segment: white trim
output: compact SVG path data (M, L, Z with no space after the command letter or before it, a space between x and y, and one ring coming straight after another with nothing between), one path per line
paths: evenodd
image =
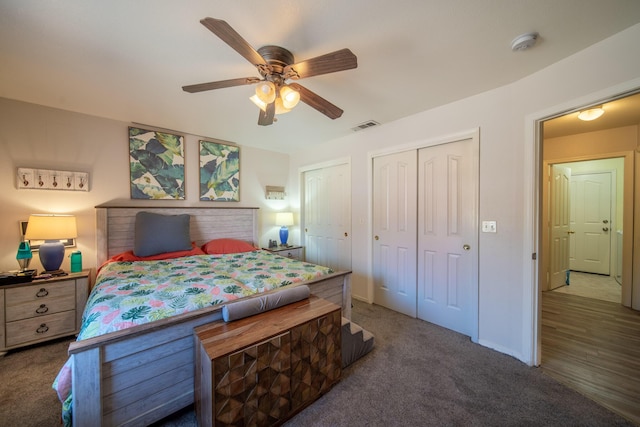
M530 264L532 268L523 268L523 342L522 361L530 365L539 365L541 361L540 342L540 311L538 281L538 260L532 262L531 257L533 253L539 254L538 241L538 224L540 219L539 204L539 172L541 167L539 126L542 121L572 111L578 110L581 106L592 105L636 91L640 88L640 78L638 78L542 110L525 116L524 155L523 171L524 175L524 207L523 266Z
M344 164L351 164L351 157L345 157L331 160L323 162L299 167L298 170L299 176L303 173L308 171L326 168Z
M475 128L438 137L427 139L422 139L410 142L404 144L396 145L373 151L368 152L368 159L370 164L373 158L391 154L423 148L473 138L477 138L479 142L479 128Z

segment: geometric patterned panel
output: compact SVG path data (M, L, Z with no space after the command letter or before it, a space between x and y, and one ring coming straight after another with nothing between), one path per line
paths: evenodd
M341 313L337 311L295 327L291 329L291 397L292 409L295 413L312 402L328 390L341 378Z
M230 354L220 355L210 361L212 394L211 399L213 414L202 414L205 420L213 419L214 426L268 426L282 423L326 392L340 379L342 362L341 343L341 310L332 304L315 313L316 317L294 326L287 324L288 330L279 329L279 335L241 349ZM296 313L290 308L284 315L291 322ZM328 304L324 300L314 300L313 305ZM278 311L274 311L269 315L276 316Z
M213 361L213 399L216 426L228 425L249 426L271 425L285 419L290 410L290 337L289 332Z

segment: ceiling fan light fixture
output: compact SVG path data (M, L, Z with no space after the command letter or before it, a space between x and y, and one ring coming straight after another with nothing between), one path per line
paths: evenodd
M257 95L258 94L255 94L249 98L255 105L263 111L267 111L266 110L267 103L263 102Z
M295 107L298 103L300 99L300 95L298 91L294 89L287 85L284 85L280 90L280 96L282 100L282 104L284 108L291 109Z
M578 115L578 119L585 121L591 121L596 119L600 117L604 114L604 110L601 105L587 110L580 111Z
M274 101L276 97L276 88L273 82L267 81L266 80L258 83L255 89L256 95L260 100L266 104L268 104Z
M275 99L275 113L276 115L288 113L292 109L286 107L281 97L279 97Z

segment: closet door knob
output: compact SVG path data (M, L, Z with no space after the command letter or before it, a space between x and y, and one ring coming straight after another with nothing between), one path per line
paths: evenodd
M469 246L471 245L465 244L464 243L463 248L465 251L469 251L471 247Z
M374 236L374 238L376 241L379 240L379 236L375 235L377 236Z

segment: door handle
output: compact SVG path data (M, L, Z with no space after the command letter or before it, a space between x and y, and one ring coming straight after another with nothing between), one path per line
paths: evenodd
M469 246L471 245L465 244L464 243L463 248L465 251L469 251L471 247Z
M344 237L348 237L348 233L346 231L344 234Z
M603 219L603 223L606 224L609 222L606 218L604 221Z
M575 234L575 231L568 231L567 234Z
M603 227L603 231L605 232L609 231L609 228L607 227Z
M374 237L374 238L376 241L379 240L379 236L377 235L375 236Z

